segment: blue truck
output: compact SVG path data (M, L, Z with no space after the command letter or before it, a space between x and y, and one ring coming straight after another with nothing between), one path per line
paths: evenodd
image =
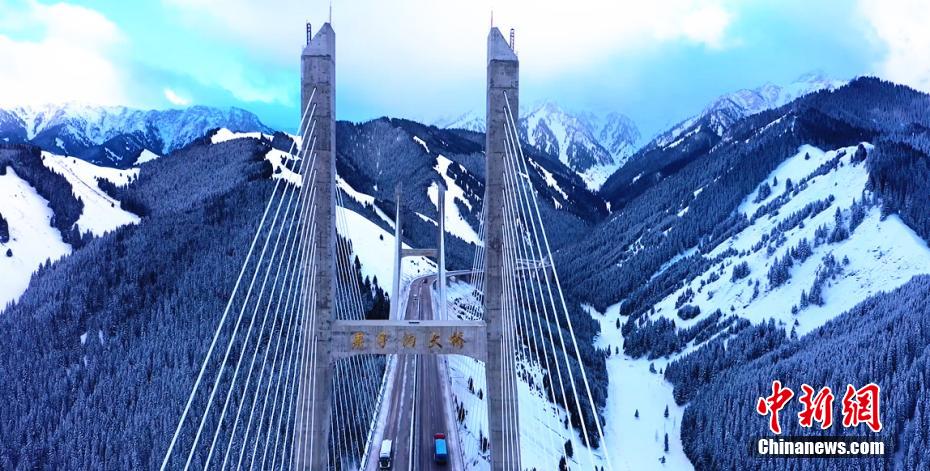
M434 436L434 461L439 464L446 464L448 460L448 453L446 439L444 433L436 433Z

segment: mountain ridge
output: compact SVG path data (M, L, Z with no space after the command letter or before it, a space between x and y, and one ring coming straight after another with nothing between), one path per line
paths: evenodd
M147 110L118 106L96 106L73 103L28 107L22 107L0 110L0 139L9 143L33 143L48 151L58 154L76 156L92 163L121 168L130 167L145 150L162 156L181 148L215 128L227 128L233 131L247 131L274 132L255 115L243 109L232 107L224 109L199 105L179 109Z
M595 190L635 152L641 136L636 124L628 116L614 111L602 116L587 111L581 112L569 111L553 101L543 101L521 110L517 125L522 140L542 152L557 158L581 177L589 189ZM482 133L486 132L484 115L474 110L449 118L445 118L434 121L435 126L446 129L460 129Z

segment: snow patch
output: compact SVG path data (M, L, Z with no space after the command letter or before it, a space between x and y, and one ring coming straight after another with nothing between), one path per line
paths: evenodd
M47 152L42 152L43 164L50 170L63 176L71 185L73 194L83 202L84 209L76 224L81 232L89 232L97 237L125 225L138 223L141 219L136 215L121 209L120 202L111 197L98 187L98 181L104 179L118 186L124 186L138 177L139 168L124 170L98 166L83 160L72 157L55 155Z
M271 140L271 136L260 132L233 132L226 128L219 128L211 137L211 143L216 144L236 139L248 138L259 139L263 138Z
M139 156L136 160L134 165L138 165L152 161L153 161L161 157L161 156L147 149L143 149Z
M360 258L362 275L373 279L377 276L378 284L384 289L390 290L393 282L394 236L356 212L342 207L337 207L337 217L342 220L344 224L336 224L339 234L351 240L354 255ZM402 267L402 274L404 284L418 276L436 271L436 264L425 257L404 257ZM404 244L405 249L410 247Z
M35 189L17 175L13 169L8 166L5 175L0 175L0 212L8 224L10 239L7 243L0 243L0 277L3 281L0 285L0 313L4 310L9 303L17 301L27 288L32 275L40 265L48 260L55 261L71 252L71 247L62 241L59 231L51 226L52 210L46 200L36 193ZM12 250L12 256L7 256L7 250Z
M427 154L430 152L426 142L417 136L413 136L414 143L415 142L419 144L423 147Z
M472 207L471 202L465 198L463 190L457 184L454 178L449 176L447 170L452 161L441 154L437 156L434 168L443 179L447 189L445 193L446 229L449 233L471 244L481 245L482 241L470 224L463 218L454 200L460 200L470 211ZM434 182L426 189L429 198L438 211L438 185Z
M286 161L294 161L298 159L292 154L273 148L267 152L265 159L271 163L273 170L272 179L281 179L288 183L300 188L302 184L302 176L288 168Z
M694 468L683 451L680 435L680 427L684 406L676 405L673 395L673 387L658 371L665 369L669 360L658 359L651 362L645 358L633 359L623 353L623 337L621 331L625 318L621 318L619 313L620 303L609 307L603 315L588 307L591 317L600 322L601 333L595 341L596 348L612 350L606 361L608 377L608 396L604 413L604 439L615 469L648 470L688 470ZM669 451L664 452L664 436L668 433ZM654 366L656 373L649 372L650 362ZM663 416L667 405L669 416ZM665 457L665 465L658 460ZM619 318L621 328L616 327Z

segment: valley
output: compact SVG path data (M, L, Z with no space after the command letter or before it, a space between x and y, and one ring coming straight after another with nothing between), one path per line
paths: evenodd
M916 314L887 307L905 299L917 314L930 308L920 290L930 272L930 226L926 217L930 118L925 111L926 94L870 77L845 83L813 76L786 87L766 86L721 97L698 114L642 144L635 123L621 115L600 119L568 113L549 103L525 114L519 128L531 184L539 198L597 407L605 424L605 443L588 454L578 425L564 426L572 414L543 387L545 370L521 353L519 395L547 412L524 419L555 432L574 449L573 465L604 464L606 448L619 469L725 468L747 452L729 443L725 452L702 433L720 402L751 401L770 378L762 374L797 366L790 377L805 382L807 371L823 383L841 381L804 359L824 356L824 345L854 345L843 369L854 371L869 362L867 338L882 335L888 345L913 345L882 373L899 381L926 381L911 370L926 367L924 334L894 327L881 311L905 325L923 326ZM50 397L4 412L3 456L12 462L72 468L97 461L75 441L75 429L87 434L94 447L112 441L120 455L105 463L114 467L151 467L160 453L131 451L131 442L148 441L171 425L142 413L187 393L175 378L191 376L203 347L190 340L212 323L232 276L225 270L239 262L263 197L275 183L303 185L287 148L298 138L268 128L246 115L191 109L202 118L188 130L128 110L70 110L60 126L37 126L36 111L7 112L0 128L0 213L8 226L10 240L0 243L0 274L10 280L0 292L2 335L26 334L0 351L3 372L23 376L27 365L36 369L28 385L0 385L0 400L39 394L54 383ZM373 303L392 283L394 190L402 185L405 248L434 245L439 183L446 187L449 269L469 270L479 247L484 187L482 120L465 117L440 128L397 118L336 123L340 235L348 239ZM455 356L448 363L454 405L468 411L481 407L473 379L483 377L480 363ZM891 426L889 434L911 440L883 465L902 459L924 462L913 395L888 387L893 397L907 397L910 406L894 406L909 421ZM522 460L544 470L557 461L560 444L534 444ZM480 457L480 431L469 414L458 423L463 448ZM423 257L404 260L404 284L435 269L434 263ZM474 303L465 279L450 284L450 297L458 307ZM748 405L733 435L748 438L760 420ZM129 123L104 130L74 121L83 112L86 124L119 115ZM29 423L38 417L50 424L37 438L28 435ZM105 412L114 418L100 428L88 426L88 419ZM100 332L99 342L78 341L92 331ZM477 458L467 469L484 469L488 462ZM123 376L147 388L126 389ZM136 142L112 154L116 142ZM156 123L143 132L134 122ZM195 235L179 238L178 226ZM125 406L114 412L111 398Z

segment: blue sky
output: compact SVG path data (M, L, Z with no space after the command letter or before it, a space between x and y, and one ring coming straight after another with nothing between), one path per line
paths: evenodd
M630 115L647 137L696 112L717 95L770 82L782 84L813 70L841 80L870 73L925 90L930 89L930 10L927 2L907 0L649 1L509 1L475 0L470 2L334 0L332 17L337 36L337 117L357 121L385 115L427 121L483 108L485 41L493 9L495 26L516 29L516 42L521 61L521 97L523 104L552 100L570 109L603 113L615 110ZM298 114L299 53L304 42L304 21L318 25L328 19L330 2L219 0L89 0L64 3L29 0L0 0L0 106L72 101L162 109L195 104L245 107L271 126L293 130Z

